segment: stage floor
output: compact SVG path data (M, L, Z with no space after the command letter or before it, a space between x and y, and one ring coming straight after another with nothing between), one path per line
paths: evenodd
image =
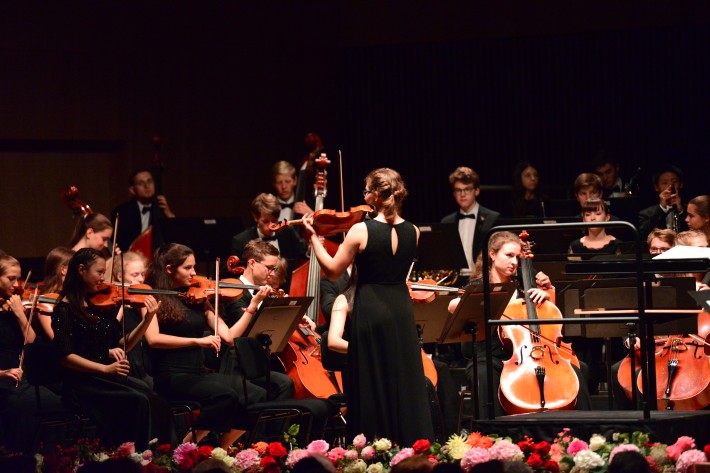
M710 411L651 411L650 419L643 419L643 411L554 411L497 417L491 420L482 420L474 421L473 430L488 434L495 434L517 438L527 435L538 441L554 439L561 430L566 427L570 428L575 436L588 442L590 436L595 433L604 435L609 439L613 433L640 431L649 433L651 442L674 443L680 435L694 437L697 445L701 446L710 443Z

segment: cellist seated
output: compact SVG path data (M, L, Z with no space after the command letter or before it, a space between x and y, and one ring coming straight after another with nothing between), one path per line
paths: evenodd
M488 256L490 283L505 283L513 281L518 269L522 247L520 238L515 234L508 232L497 232L489 239ZM488 385L486 363L485 343L479 341L473 348L470 343L463 343L462 351L471 359L472 349L476 350L478 366L479 412L485 415L485 408ZM539 271L535 276L535 283L537 287L531 287L528 292L530 300L538 306L547 301L553 302L554 289L548 276ZM504 346L499 340L495 340L492 344L493 383L497 388L500 384L501 374L505 360L510 358L511 353L505 353ZM572 364L572 368L579 381L579 391L573 408L583 410L589 410L591 406L589 395L583 372L587 365L580 362L581 368ZM469 361L466 371L468 385L472 387L476 385L473 376L473 362ZM497 396L493 403L496 417L507 414ZM481 284L481 276L482 260L479 259L475 273L478 278L472 278L470 285ZM449 306L449 312L453 313L461 299L457 298L452 300ZM574 358L572 353L564 354L561 347L559 356L567 359Z

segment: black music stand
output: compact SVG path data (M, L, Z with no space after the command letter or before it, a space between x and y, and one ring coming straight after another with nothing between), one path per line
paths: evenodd
M486 332L478 330L479 326L485 326L486 320L484 301L483 284L469 286L464 292L456 309L449 317L440 338L440 343L448 343L463 342L470 336L472 344L472 364L474 385L472 389L474 410L474 418L479 419L479 402L480 398L478 380L477 352L475 342L485 340ZM516 283L498 283L490 285L490 320L499 320L517 288ZM487 360L489 364L493 360Z
M272 351L277 353L283 351L291 336L294 332L312 301L314 297L297 297L269 298L265 299L252 317L252 319L243 336L254 338L263 339L265 335L271 339Z
M421 331L421 337L422 343L442 343L444 331L451 316L448 312L448 306L450 301L454 299L456 295L443 294L445 295L437 295L433 301L424 304L414 303L413 306L415 322Z
M419 226L420 234L418 245L418 256L414 270L421 271L443 269L456 269L467 268L468 264L458 231L458 225L454 223L432 223L430 224L424 224Z
M689 294L705 312L710 312L710 291L690 291ZM696 331L692 333L697 333Z

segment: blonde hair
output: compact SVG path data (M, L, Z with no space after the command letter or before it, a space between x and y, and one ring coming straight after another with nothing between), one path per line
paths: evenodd
M15 258L7 254L3 254L0 258L0 275L4 275L10 267L16 266L19 267L20 265L19 261Z
M124 266L132 262L137 261L142 261L147 270L147 260L143 254L137 252L131 251L127 251L114 257L112 272L114 277L117 280L123 281L122 275Z
M385 218L389 222L393 222L402 205L408 194L404 181L398 172L389 168L379 168L370 172L365 179L365 185L372 191L378 195L381 200L382 206L381 210Z
M256 196L251 204L251 208L252 216L257 220L263 212L277 219L281 211L281 207L276 196L269 193L262 193Z
M296 177L296 169L290 162L281 160L277 162L273 165L271 171L273 179L274 178L279 175L288 175L294 178Z
M697 230L688 230L679 233L676 235L675 244L678 246L690 246L691 241L695 238L704 238L707 243L707 238L705 234L701 231Z

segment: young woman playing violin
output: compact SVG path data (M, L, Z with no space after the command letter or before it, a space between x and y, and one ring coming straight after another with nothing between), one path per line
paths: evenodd
M31 328L20 297L17 293L19 289L18 283L21 272L19 261L4 253L0 258L0 426L0 443L14 451L21 451L31 446L40 418L37 414L36 401L34 389L26 380L20 363L23 346L35 341L35 333ZM43 409L61 408L61 403L59 397L44 387L40 387Z
M108 243L113 234L113 227L110 220L102 214L96 213L91 213L80 218L74 230L70 243L72 250L77 251L83 248L91 248L100 251L104 251L108 249Z
M143 284L145 280L146 266L146 259L141 253L130 251L114 257L114 263L112 268L114 280L119 284L129 285ZM127 355L130 365L130 376L143 381L152 388L154 383L150 374L150 362L147 343L142 336L133 349ZM142 308L125 305L123 312L125 323L126 331L132 331L139 326L143 319Z
M161 442L175 443L170 406L141 382L128 376L131 367L125 353L134 347L155 315L161 304L152 297L146 297L145 317L136 329L124 335L117 317L118 309L100 310L90 304L90 297L99 290L104 280L106 262L96 249L82 248L70 259L65 280L52 316L52 324L55 336L55 343L65 369L63 396L65 400L86 412L98 425L98 436L105 445L116 445L126 441L135 441L138 446L145 447L150 440L157 437Z
M152 349L152 364L155 390L169 400L198 402L203 406L196 422L198 442L211 430L221 432L220 445L225 448L229 446L251 427L246 421L242 383L236 377L219 373L205 373L203 349L220 350L222 342L231 344L239 331L243 330L259 303L271 293L271 287L263 286L255 294L241 321L230 328L221 317L215 317L215 312L209 301L196 302L170 295L160 296L161 307L145 333L146 340ZM196 274L194 252L186 246L172 243L156 251L150 268L149 283L154 289L176 290L190 286ZM264 397L249 392L251 402L263 401ZM192 441L189 434L184 441Z
M520 238L512 232L497 232L489 239L488 253L489 275L491 283L506 283L514 281L517 273L522 246ZM478 365L479 411L484 412L488 387L485 346L483 342L478 342L471 348L476 350ZM552 299L548 291L553 289L550 278L542 272L538 272L535 276L536 287L529 290L528 296L536 305ZM500 377L503 367L503 360L507 358L502 343L494 341L492 352L493 373L494 377L493 382L496 387L500 384ZM577 400L576 408L588 410L590 406L589 394L585 383L580 381L580 390ZM469 285L481 284L481 269L482 261L480 257L477 265L476 278L472 279ZM473 363L469 362L466 371L467 380L470 386L476 386L473 377ZM495 416L506 414L497 397L494 402ZM456 297L449 305L449 312L453 313L461 299ZM573 367L579 379L583 377L579 368ZM464 352L469 351L464 347Z
M45 276L40 287L42 295L48 295L53 298L60 292L65 278L68 267L68 263L75 251L62 246L58 246L51 250L47 255L44 266ZM44 307L53 309L53 304L43 304L38 306L33 323L33 327L41 341L50 342L54 339L54 333L51 324L51 310L43 310Z
M425 379L411 301L405 280L416 252L419 233L418 228L400 216L400 209L408 192L399 173L389 168L380 168L373 171L365 178L364 202L376 209L377 215L372 219L357 223L351 227L335 255L331 257L316 234L313 225L313 219L310 215L303 217L303 223L311 235L312 248L327 277L334 280L341 276L353 260L358 267L359 277L352 313L350 340L348 346L348 433L351 439L362 432L369 437L386 437L401 444L408 444L422 438L433 439L434 435L431 416L412 414L429 412Z

